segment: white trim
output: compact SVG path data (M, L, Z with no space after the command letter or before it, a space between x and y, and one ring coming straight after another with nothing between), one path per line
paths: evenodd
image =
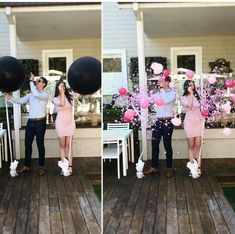
M137 35L137 40L138 60L139 80L139 84L141 95L146 96L147 94L145 88L146 86L147 88L147 79L145 69L145 61L144 44L145 46L144 39L144 23L143 12L139 12L138 15L140 16L136 18ZM142 137L143 141L142 142L142 146L143 160L147 160L147 130L146 132L147 126L148 114L148 110L146 109L141 108L141 119Z
M73 61L73 50L71 49L60 49L58 50L42 50L42 54L43 72L43 76L48 76L49 74L49 69L48 58L59 57L66 57L66 73L68 72L69 68Z
M143 20L143 13L139 11L139 3L138 2L134 2L133 5L133 10L136 20L139 21Z
M18 7L20 6L12 6L12 12L13 14L17 13L21 13L34 12L34 13L41 12L65 12L84 11L88 11L101 10L101 4L93 5L87 4L89 5L70 5L52 6L48 6L50 5L44 6L24 6ZM0 12L4 12L3 9L0 8Z
M177 8L200 7L227 7L231 6L231 7L235 6L235 2L225 2L221 1L221 2L214 0L207 0L207 2L204 2L204 0L197 0L197 2L186 2L184 1L180 2L177 0L170 2L165 2L165 0L160 1L159 0L157 4L155 0L152 0L154 1L149 0L148 3L139 3L139 9L142 10L148 9L167 8ZM120 10L121 9L130 9L133 7L132 3L126 3L122 4L122 0L118 2Z
M13 106L14 125L15 133L15 137L16 141L15 146L15 157L16 159L20 159L20 136L19 129L21 126L21 106L17 104L14 103ZM11 12L11 8L7 8L9 9L6 9L6 14L9 20L8 22L9 24L9 28L10 48L10 54L11 56L16 58L17 56L16 35L16 21L15 16L12 16ZM20 93L19 90L14 92L13 93L13 97L18 98L20 97Z
M196 60L195 69L195 73L201 73L202 71L202 47L172 47L170 48L171 60L171 70L175 75L177 72L177 56L180 55L195 55Z

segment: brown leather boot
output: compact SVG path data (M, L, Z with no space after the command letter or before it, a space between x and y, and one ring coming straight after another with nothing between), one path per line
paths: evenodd
M145 170L144 175L146 175L157 174L159 171L157 168L151 167L146 171Z
M18 170L17 171L18 174L27 173L31 172L31 169L29 167L25 166L24 166Z
M45 168L41 167L40 167L38 171L38 175L40 176L44 176L46 173L46 172Z
M173 168L167 168L166 174L167 178L169 178L173 177L174 173Z

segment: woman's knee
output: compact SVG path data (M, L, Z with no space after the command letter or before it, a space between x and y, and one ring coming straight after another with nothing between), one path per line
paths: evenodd
M201 148L201 144L197 144L195 147L198 152Z
M195 146L194 144L189 144L188 147L189 150L194 150Z

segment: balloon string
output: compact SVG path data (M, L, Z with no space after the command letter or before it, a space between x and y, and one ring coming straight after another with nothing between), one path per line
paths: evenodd
M69 147L68 158L69 156L69 161L71 161L72 155L71 157L72 145L73 134L70 138ZM74 96L74 92L72 92L72 98L73 96L72 105L72 122L74 122L74 111L75 113L74 106L75 100Z
M11 140L10 129L9 120L8 107L7 100L5 100L6 114L7 121L7 125L8 139L10 152L11 162L13 162L12 147Z
M134 107L133 103L130 102L132 107L137 115L138 115L138 116L141 120L141 116L138 110Z

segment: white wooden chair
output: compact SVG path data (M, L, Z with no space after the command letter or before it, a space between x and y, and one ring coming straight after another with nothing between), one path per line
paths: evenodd
M107 130L128 130L130 127L129 123L107 123ZM128 138L127 140L128 160L131 161L131 157L130 144L130 139Z
M115 137L109 137L109 139L103 139L103 154L102 156L105 162L105 159L117 159L117 171L118 179L120 179L120 155L122 151L122 147L121 147L117 138Z
M123 130L129 129L129 123L107 123L107 130L122 130L125 129Z

